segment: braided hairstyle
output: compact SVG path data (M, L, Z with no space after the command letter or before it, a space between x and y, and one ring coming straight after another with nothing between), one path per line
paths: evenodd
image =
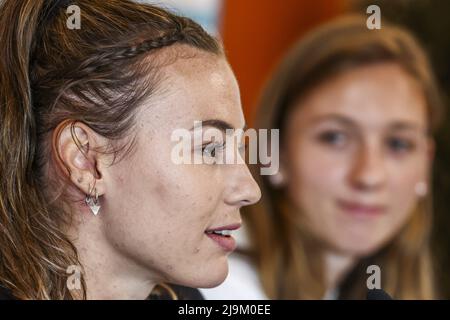
M61 121L72 121L72 134L77 142L73 124L82 122L111 142L107 152L114 153L114 162L118 153L128 154L133 145L133 128L136 111L143 101L152 97L158 89L160 81L158 52L177 44L219 56L223 55L221 44L190 19L172 14L157 7L125 0L76 0L72 1L50 0L2 0L0 7L0 248L0 284L10 290L18 299L76 299L86 297L86 289L83 281L81 293L68 290L66 268L71 265L80 265L75 247L64 233L64 225L70 223L70 213L65 210L67 178L48 176L51 150L50 135ZM67 6L74 4L81 9L81 28L72 30L67 27ZM178 55L184 50L170 49Z

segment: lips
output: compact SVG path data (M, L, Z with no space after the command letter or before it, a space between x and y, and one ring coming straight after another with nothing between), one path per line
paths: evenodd
M220 247L227 252L231 252L235 250L237 246L235 239L231 235L233 230L238 230L241 226L240 222L232 225L211 228L205 231L205 234L211 239Z
M368 204L360 202L340 200L338 201L338 205L344 212L357 216L376 216L381 214L385 212L386 207L378 204Z

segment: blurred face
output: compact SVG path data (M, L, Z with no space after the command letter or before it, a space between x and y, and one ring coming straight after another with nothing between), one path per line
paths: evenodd
M131 263L139 265L152 272L160 280L195 287L209 287L218 285L224 280L228 272L227 257L234 247L234 239L228 235L211 234L212 230L229 230L239 228L241 221L239 210L242 206L254 203L260 198L260 191L245 164L175 164L171 158L172 149L178 142L170 140L172 132L177 129L186 129L193 133L191 152L210 157L220 156L211 152L205 153L203 146L211 142L194 129L194 121L204 121L203 130L216 130L225 139L224 127L243 128L245 124L240 102L239 89L235 78L225 59L200 53L196 58L180 59L164 68L165 79L161 90L148 106L144 106L138 115L138 132L136 150L130 157L111 167L106 181L107 189L104 196L105 211L98 216L102 221L106 238L118 253Z
M427 111L422 91L412 78L395 64L381 63L375 65L360 67L326 80L298 102L287 124L286 146L284 154L288 176L287 186L289 195L302 213L302 220L318 239L322 240L329 248L354 255L370 254L391 239L408 220L418 201L418 191L428 179L431 144L427 137Z

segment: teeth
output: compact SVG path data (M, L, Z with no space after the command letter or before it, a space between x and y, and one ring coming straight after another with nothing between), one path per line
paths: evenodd
M232 232L231 230L222 230L218 231L214 231L210 232L207 233L212 233L217 234L223 236L230 236Z

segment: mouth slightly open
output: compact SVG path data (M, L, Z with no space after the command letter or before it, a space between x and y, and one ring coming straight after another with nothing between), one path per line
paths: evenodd
M232 236L232 231L239 229L242 225L240 223L236 223L231 225L214 228L209 229L205 231L205 234L217 244L226 252L231 252L235 250L237 246L235 239Z
M386 212L386 207L381 205L375 204L365 204L360 202L352 201L338 200L337 203L339 208L350 215L363 217L367 216L368 217L372 217L378 216Z

